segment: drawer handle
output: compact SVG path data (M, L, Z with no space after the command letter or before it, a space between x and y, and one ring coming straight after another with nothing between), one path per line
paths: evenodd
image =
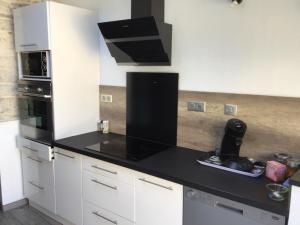
M108 185L98 181L99 180L93 179L90 180L93 182L101 185L112 189L117 190L117 187L115 186Z
M240 215L243 215L243 210L241 209L236 208L228 205L226 205L222 203L216 202L215 206L231 212L236 213Z
M38 150L32 148L27 146L22 146L25 148L34 152L38 152Z
M96 211L95 211L91 213L107 221L117 225L119 223L115 220L113 220L101 215Z
M24 47L33 47L38 45L36 44L22 44L19 46Z
M144 178L139 178L140 181L144 182L157 186L170 190L174 190L173 189L172 187L169 187L159 184L149 181Z
M100 170L113 174L117 175L117 172L108 170L97 166L98 165L93 165L90 167Z
M31 181L29 181L29 185L30 184L35 187L41 190L44 190L44 188L36 184L35 184Z
M42 163L42 161L40 160L35 159L29 156L27 156L27 158L33 161L40 163Z
M55 153L69 158L74 159L75 159L75 157L64 154L59 152L55 152Z

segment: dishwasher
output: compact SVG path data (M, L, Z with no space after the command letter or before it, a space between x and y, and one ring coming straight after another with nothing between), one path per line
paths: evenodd
M240 203L226 199L221 197L210 194L188 187L184 187L184 202L183 221L183 225L285 225L287 219L283 216L279 215L263 210Z

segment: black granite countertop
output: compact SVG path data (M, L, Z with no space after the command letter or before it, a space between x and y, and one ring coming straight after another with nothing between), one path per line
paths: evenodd
M203 191L236 201L281 215L288 216L289 203L287 199L283 202L277 202L269 200L267 196L268 191L264 186L271 181L264 177L258 178L251 178L204 166L197 163L196 159L200 157L203 152L193 150L180 147L171 148L139 161L126 160L103 154L85 148L86 146L95 144L103 141L113 136L120 136L117 134L104 134L97 132L92 132L55 141L53 145L64 149L109 162L135 170L165 179Z
M290 184L292 185L299 186L300 188L300 170L297 172L296 172L290 180Z

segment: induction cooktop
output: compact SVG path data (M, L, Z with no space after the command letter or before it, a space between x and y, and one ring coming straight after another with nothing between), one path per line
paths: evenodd
M86 149L98 152L102 154L125 159L129 160L138 161L145 158L162 151L170 147L170 145L163 144L149 141L130 137L126 136L118 136L120 137L115 137L111 139L101 141L95 144L86 147Z

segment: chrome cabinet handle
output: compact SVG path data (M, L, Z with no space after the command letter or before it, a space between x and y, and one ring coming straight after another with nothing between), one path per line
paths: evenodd
M51 99L52 96L50 95L44 95L31 93L19 92L21 98L22 94L24 96L37 97L42 98Z
M222 203L216 202L215 205L215 207L218 207L228 211L230 211L234 213L236 213L240 215L243 215L243 209L236 208L232 206L226 205Z
M33 161L40 163L42 163L42 161L40 160L35 159L29 156L27 156L27 158Z
M103 219L116 225L118 224L117 220L113 220L106 217L102 215L101 215L96 211L95 211L91 213Z
M55 152L55 153L69 158L74 159L75 159L75 157L64 154L59 152Z
M93 179L90 180L93 182L101 185L112 189L117 190L117 187L115 186L113 186L106 184L103 183L98 181L99 180Z
M31 148L27 146L23 146L23 148L25 148L34 152L38 152L38 150L34 149Z
M173 188L171 187L169 187L159 184L149 181L144 178L139 178L140 181L148 183L156 186L164 188L169 190L173 190Z
M38 45L36 44L30 43L32 44L22 44L19 46L24 47L33 47Z
M36 184L35 184L31 181L29 181L29 185L30 184L35 187L41 190L44 190L44 188Z
M101 170L105 172L106 172L117 175L117 172L108 170L97 166L98 165L92 165L91 167L96 169Z

